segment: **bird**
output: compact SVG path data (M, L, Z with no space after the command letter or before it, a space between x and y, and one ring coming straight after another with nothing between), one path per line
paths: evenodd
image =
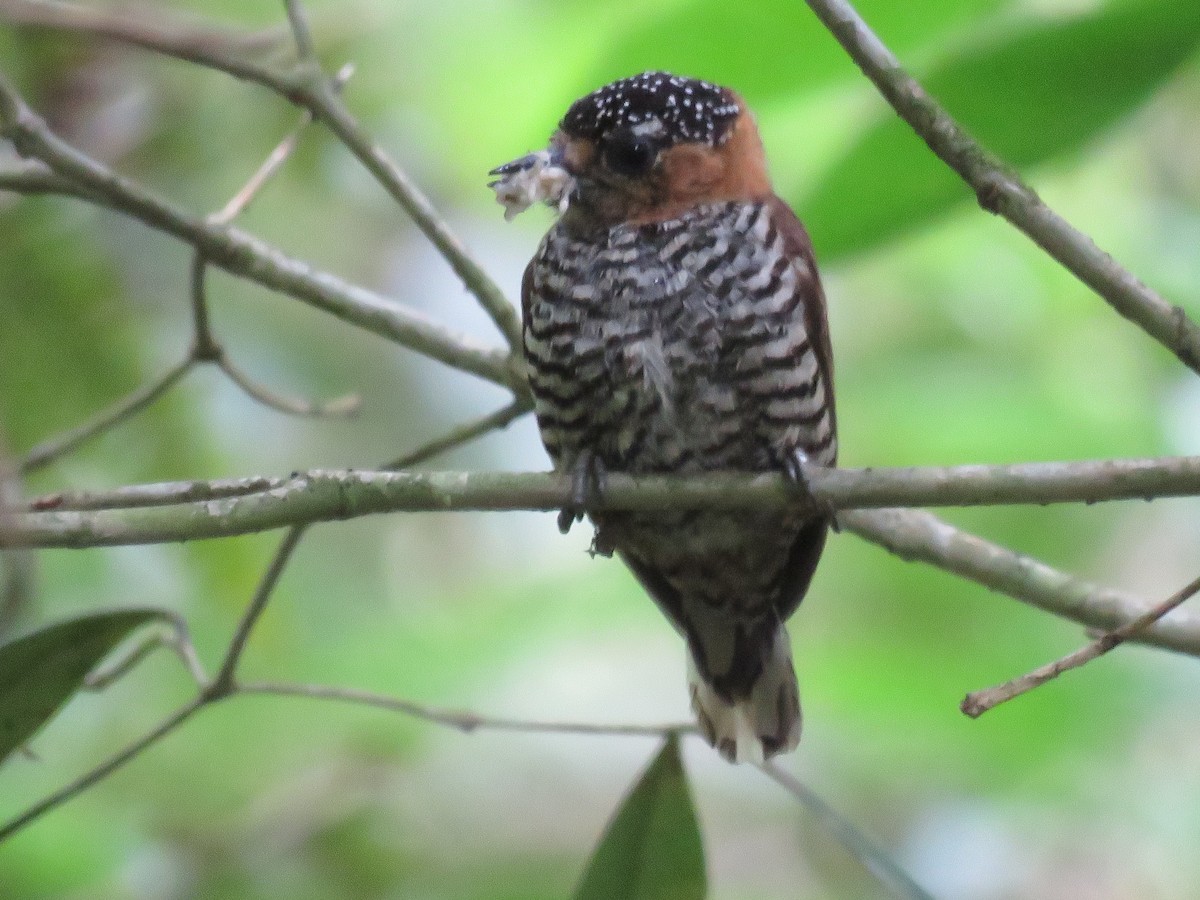
M797 747L801 730L799 691L786 624L806 593L835 517L830 509L810 501L770 509L592 510L609 474L696 474L716 471L781 472L805 493L811 468L836 466L837 442L831 345L823 290L807 229L772 188L759 129L743 98L729 87L661 71L648 71L607 84L571 103L546 148L492 170L494 190L510 216L541 200L559 213L525 270L521 287L523 348L541 439L557 470L570 474L573 496L558 518L564 532L586 512L595 528L592 552L620 557L687 643L690 700L701 733L726 760L759 762Z

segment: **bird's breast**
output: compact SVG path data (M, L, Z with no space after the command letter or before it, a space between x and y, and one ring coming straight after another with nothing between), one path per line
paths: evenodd
M610 468L632 471L681 471L718 468L767 468L770 464L762 447L749 441L753 428L738 393L736 362L722 352L722 321L745 314L746 296L766 262L762 245L769 227L759 203L725 203L667 222L581 233L559 224L547 236L531 266L525 328L525 342L539 422L546 445L557 462L585 448L596 451Z

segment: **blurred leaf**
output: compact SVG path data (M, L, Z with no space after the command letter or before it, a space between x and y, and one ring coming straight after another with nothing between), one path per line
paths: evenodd
M706 897L707 889L702 841L676 739L671 737L617 812L595 852L575 896L577 900L608 900L617 896L628 900L687 900Z
M1200 4L1168 0L1124 4L1065 22L1055 20L967 52L921 80L927 88L984 146L1012 165L1026 167L1078 149L1139 107L1200 46ZM899 118L891 115L872 129L833 167L809 198L799 203L824 259L864 249L929 220L972 193Z
M166 611L151 609L128 609L96 613L65 621L34 632L0 646L0 762L25 743L82 685L89 672L119 643L138 627L154 620L170 620Z
M778 95L812 92L834 80L855 74L853 65L808 9L795 0L765 0L750 7L722 0L698 0L667 5L664 13L643 15L625 37L606 49L599 59L593 76L582 84L594 86L650 68L660 68L733 86L755 105ZM893 47L907 50L935 41L951 28L1001 6L1004 0L924 0L919 4L898 4L889 0L863 0L855 5Z

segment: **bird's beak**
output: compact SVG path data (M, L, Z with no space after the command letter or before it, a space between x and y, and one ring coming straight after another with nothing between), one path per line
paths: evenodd
M543 168L554 167L566 169L563 146L560 140L554 139L545 150L535 151L494 168L488 174L492 176L499 176L499 181L536 168ZM493 182L488 185L494 188L497 182Z
M489 175L498 177L488 185L495 191L498 200L505 208L506 219L510 219L536 202L543 201L558 208L560 213L565 210L575 180L565 165L561 143L556 140L546 149L531 153L490 170Z

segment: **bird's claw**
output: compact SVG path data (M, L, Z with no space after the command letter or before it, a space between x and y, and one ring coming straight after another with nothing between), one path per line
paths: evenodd
M797 448L786 457L783 462L783 471L786 479L798 488L815 508L822 512L824 517L827 518L834 532L840 532L841 528L837 516L837 511L828 500L817 498L812 489L808 471L813 465L807 454L802 450Z
M607 473L603 464L594 452L584 451L578 457L571 468L571 490L570 501L559 513L557 522L560 533L567 534L574 523L582 520L590 507L603 496L607 481Z

